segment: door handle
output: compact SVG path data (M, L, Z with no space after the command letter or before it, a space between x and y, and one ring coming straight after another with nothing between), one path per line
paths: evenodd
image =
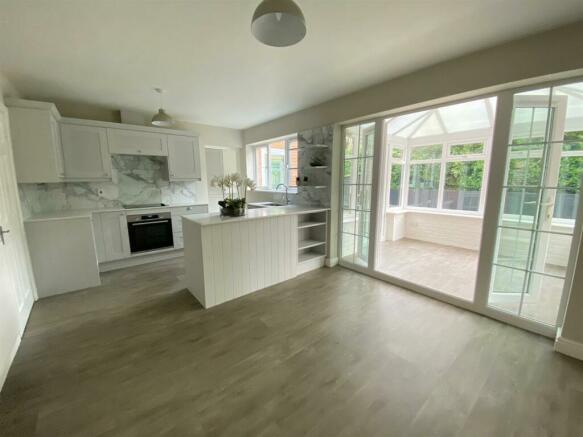
M2 226L0 226L0 240L3 245L7 244L5 243L4 234L6 234L10 232L10 230L3 230Z

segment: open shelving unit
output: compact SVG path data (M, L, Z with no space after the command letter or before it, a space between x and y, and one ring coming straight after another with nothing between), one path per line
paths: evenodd
M320 212L308 213L298 215L298 222L297 226L298 232L298 274L302 273L324 266L325 259L328 247L327 240L328 211L322 211Z

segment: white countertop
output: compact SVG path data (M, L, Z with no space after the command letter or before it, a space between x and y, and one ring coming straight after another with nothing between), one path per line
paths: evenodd
M294 215L327 211L329 208L318 206L307 206L290 205L286 206L281 206L261 208L252 209L248 209L245 216L237 217L222 216L218 213L211 213L184 215L183 218L196 223L202 226L217 225L243 221L290 215Z
M117 212L126 212L130 213L133 211L137 212L144 211L168 210L172 208L190 206L207 206L207 203L186 203L182 204L172 204L165 206L142 208L121 208L123 207L113 208L64 210L32 215L24 219L24 222L32 222L53 220L76 219L85 218L90 220L92 213Z

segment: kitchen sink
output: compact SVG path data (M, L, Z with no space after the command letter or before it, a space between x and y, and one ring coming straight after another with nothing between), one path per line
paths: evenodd
M269 202L255 202L257 203L252 203L248 204L248 208L252 209L256 208L260 208L275 207L287 206L287 205L283 203Z

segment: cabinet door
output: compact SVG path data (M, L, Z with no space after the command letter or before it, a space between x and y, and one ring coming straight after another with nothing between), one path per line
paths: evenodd
M118 154L140 155L161 156L168 156L167 143L167 135L165 134L119 129L108 129L109 145L111 153Z
M10 125L17 179L21 183L54 183L62 181L63 174L61 145L58 133L58 123L49 109L39 109L15 107L9 107Z
M67 124L61 124L61 138L63 151L65 179L82 180L102 180L111 178L111 164L107 139L107 133L105 128L90 126Z
M198 138L194 137L173 135L168 135L168 148L169 176L170 180L201 180Z
M109 212L107 213L99 213L100 218L103 258L99 261L111 261L129 257L130 253L129 239L126 216L124 212Z

